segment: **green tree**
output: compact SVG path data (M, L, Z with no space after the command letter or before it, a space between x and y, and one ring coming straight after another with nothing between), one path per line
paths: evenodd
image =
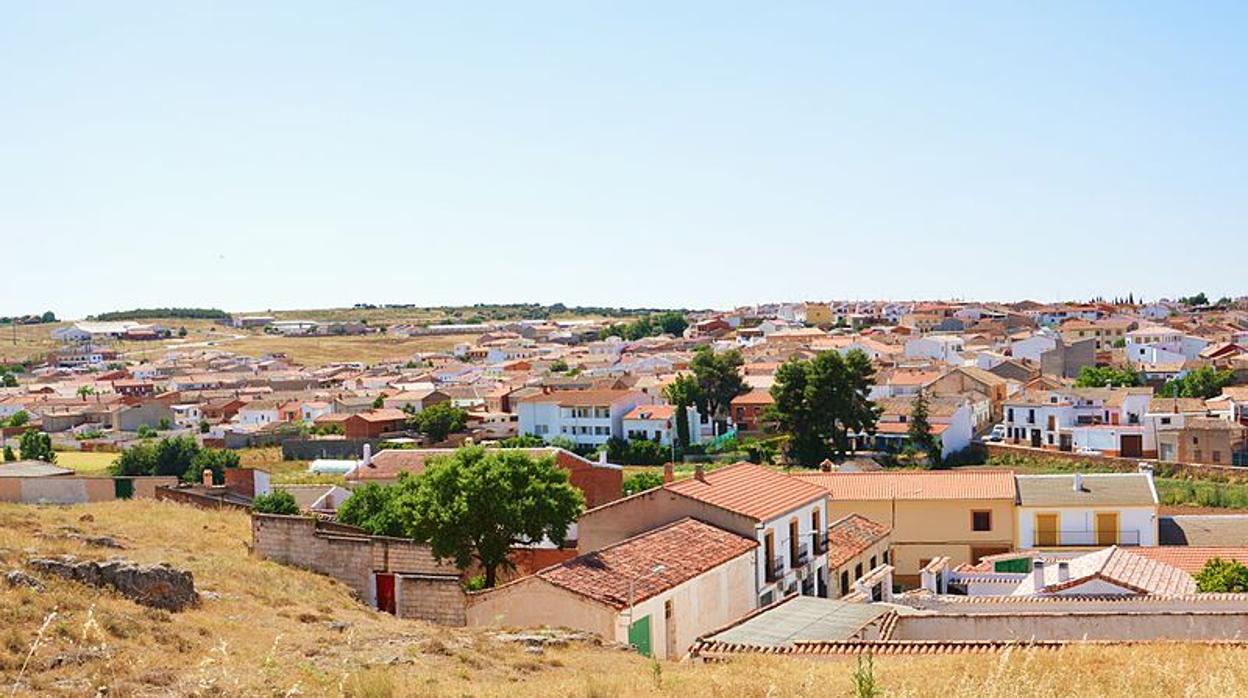
M1207 561L1205 565L1195 576L1198 591L1206 593L1223 593L1230 592L1239 593L1248 592L1248 566L1234 560L1225 560L1216 557Z
M1142 385L1142 380L1139 374L1131 368L1117 368L1109 366L1102 367L1084 366L1080 370L1074 383L1075 387L1132 387Z
M568 474L555 465L553 457L536 459L516 450L486 450L480 447L469 447L429 464L421 475L402 481L398 504L399 513L406 531L413 540L430 544L433 554L440 559L453 559L460 569L467 569L475 559L483 568L486 588L495 586L499 568L509 565L508 556L513 546L549 540L556 545L563 545L568 528L584 508L583 494L568 483Z
M186 338L188 332L185 326L179 328L178 333L179 338Z
M185 436L164 438L157 442L146 441L137 443L124 450L110 468L111 474L127 476L153 475L172 476L192 482L198 481L203 469L213 469L215 474L214 463L220 463L223 468L226 460L215 460L219 457L210 456L201 461L203 468L193 467L202 449L193 437ZM237 466L237 454L232 454L235 468Z
M382 409L384 406L384 396L378 395L374 400L370 406L374 409Z
M546 441L539 437L528 434L524 434L504 439L498 442L498 446L502 448L539 448L547 445Z
M1209 302L1206 293L1201 292L1191 296L1183 297L1179 299L1180 303L1187 306L1201 306L1208 305Z
M454 406L448 401L434 404L409 417L408 423L410 427L424 434L433 442L442 442L451 434L460 432L465 429L467 418L467 411Z
M941 446L939 441L931 432L931 425L929 419L929 403L924 391L920 390L912 403L907 428L909 446L927 455L929 468L940 462L941 452Z
M650 470L633 473L623 479L623 494L627 496L658 487L663 484L663 475L658 472Z
M212 470L214 483L220 484L224 483L225 468L240 468L240 457L236 452L225 449L203 449L195 453L190 463L182 475L183 480L189 482L198 482L205 470Z
M168 418L161 418L158 423L157 428L160 431L167 431L173 428L172 421Z
M38 460L50 463L56 463L56 454L52 447L51 437L47 434L31 428L22 434L19 441L20 456L25 460Z
M657 314L654 319L654 322L663 334L673 335L678 337L682 335L689 324L682 313L675 311L669 311Z
M205 434L209 433L211 427L207 421L201 421L199 424L199 431L201 434Z
M677 375L675 379L663 389L664 398L674 407L676 435L676 447L679 452L684 453L691 443L688 407L696 405L702 402L701 389L694 375L682 373Z
M5 445L3 451L3 458L5 462L13 462L17 460L17 457L12 447L8 445Z
M92 386L83 384L79 387L76 392L80 399L85 400L89 396L95 394L95 390Z
M725 424L731 400L749 390L740 371L744 361L739 351L734 348L717 354L711 347L704 345L695 350L690 366L698 386L699 412L715 420L720 427Z
M874 378L874 370L868 357L861 351L853 350L843 357L836 351L821 352L809 360L791 360L777 370L771 392L774 404L769 411L769 417L791 436L788 447L789 457L801 464L812 466L833 455L841 456L849 450L851 434L873 434L880 410L868 398Z
M0 373L0 383L5 387L17 387L18 383L16 377L7 371Z
M1190 372L1182 378L1169 381L1158 389L1157 394L1161 397L1172 397L1208 399L1220 395L1224 387L1233 384L1235 377L1234 372L1229 370L1220 371L1210 366L1202 366Z
M30 414L24 410L18 410L7 421L9 427L18 427L26 425L30 420Z
M560 358L550 362L549 371L553 373L562 373L569 370L569 366L566 360Z
M372 483L367 483L354 489L351 495L338 507L337 520L342 523L358 527L373 535L401 537L406 535L406 530L400 518L396 502L402 487L409 487L408 481L415 476L404 473L400 477L400 484L389 486Z
M293 495L285 490L275 490L269 493L256 496L252 502L252 510L258 513L286 515L296 515L300 514L300 509Z
M41 315L40 319L42 323L53 323L57 322L57 318L55 314L51 311L46 311Z

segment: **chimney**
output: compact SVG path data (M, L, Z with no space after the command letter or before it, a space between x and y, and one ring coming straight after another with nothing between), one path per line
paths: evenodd
M213 471L210 469L205 469L202 474L202 480L203 486L208 487L212 487L214 484L214 480Z
M1043 560L1039 558L1035 558L1032 563L1033 567L1032 572L1033 587L1035 592L1038 592L1045 587L1044 574L1044 564Z
M607 460L607 453L605 449L598 452L598 463L602 465L606 465L608 461Z
M702 462L695 463L694 475L695 479L705 483L705 468Z
M363 466L368 467L372 467L372 453L371 444L367 443L363 444L362 461Z
M1070 576L1069 561L1063 560L1058 562L1058 582L1060 583L1069 581Z
M1082 473L1074 473L1073 478L1073 490L1077 492L1084 492L1083 486Z
M664 464L663 478L663 482L665 485L674 482L674 464L670 461Z
M833 468L833 464L831 460L825 458L820 464L820 468L822 472L831 472Z

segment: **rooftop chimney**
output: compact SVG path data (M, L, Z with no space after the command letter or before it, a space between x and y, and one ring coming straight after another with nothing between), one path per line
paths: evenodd
M674 480L674 468L673 463L669 461L664 465L663 478L663 484L671 484Z
M704 465L700 462L695 463L694 474L695 479L700 481L705 482L705 470Z
M212 487L214 484L214 480L213 471L210 469L205 469L202 474L202 482L205 487Z
M362 464L366 467L371 467L372 453L371 444L366 443L363 445L362 456Z
M1038 592L1045 587L1044 574L1044 561L1038 557L1033 560L1032 578L1034 591Z
M1073 491L1080 492L1084 491L1083 486L1082 473L1074 473L1073 478Z
M831 460L825 458L820 464L820 468L822 472L831 472L833 468L833 464Z
M1068 581L1070 577L1069 561L1063 560L1058 562L1058 579L1059 583Z

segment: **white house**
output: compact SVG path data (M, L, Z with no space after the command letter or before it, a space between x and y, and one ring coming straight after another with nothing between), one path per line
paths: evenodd
M258 400L249 403L240 408L235 421L241 425L258 426L263 426L280 422L279 404L272 400Z
M1017 521L1017 545L1018 549L1094 546L1157 546L1158 500L1150 469L1135 473L1083 473L1016 476L1018 494Z
M1012 342L1009 347L1012 358L1020 360L1027 360L1037 363L1041 361L1042 355L1056 348L1058 343L1058 338L1053 334L1047 331L1043 331L1025 339Z
M1029 391L1004 401L1006 438L1014 443L1022 443L1037 448L1052 448L1069 452L1076 449L1075 432L1079 430L1081 442L1103 444L1110 438L1117 440L1117 448L1097 448L1109 454L1143 458L1151 450L1152 434L1142 426L1151 396L1150 388L1074 388L1065 390ZM1087 427L1098 427L1103 425L1118 427L1094 432Z
M639 405L654 404L654 397L641 392L626 390L563 390L533 396L520 401L517 406L520 433L548 439L558 436L565 437L580 445L597 446L605 443L613 436L624 437L623 417Z
M174 416L174 423L178 426L197 426L202 419L202 415L199 404L195 403L189 404L176 404L171 406Z
M908 358L928 358L959 366L964 362L961 354L965 349L965 344L962 337L951 335L931 335L912 339L905 344L904 355Z
M653 440L664 446L670 446L676 433L676 414L674 406L658 404L638 405L624 416L622 422L624 438ZM702 442L699 413L695 407L689 406L687 410L690 443Z

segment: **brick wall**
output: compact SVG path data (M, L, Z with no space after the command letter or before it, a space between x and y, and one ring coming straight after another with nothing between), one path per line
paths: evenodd
M460 571L451 564L438 563L427 546L402 539L370 536L344 532L341 526L320 527L316 518L252 514L253 550L258 557L310 570L335 578L350 587L362 601L370 601L373 573L393 573L399 575L415 575L423 579L428 587L437 587L436 601L424 602L417 598L426 589L418 584L409 595L403 588L408 584L406 577L400 577L398 616L449 624L457 624L444 619L458 620L459 625L463 624L463 595L460 585Z
M461 627L466 625L466 596L458 580L441 576L404 576L398 578L398 601L397 616L407 618L416 618L444 625Z
M997 443L986 444L988 456L1009 456L1060 460L1076 463L1086 463L1121 472L1137 472L1141 461L1153 465L1155 476L1198 479L1225 482L1243 483L1248 482L1248 468L1230 466L1174 463L1142 458L1125 458L1101 455L1089 455L1017 445Z

